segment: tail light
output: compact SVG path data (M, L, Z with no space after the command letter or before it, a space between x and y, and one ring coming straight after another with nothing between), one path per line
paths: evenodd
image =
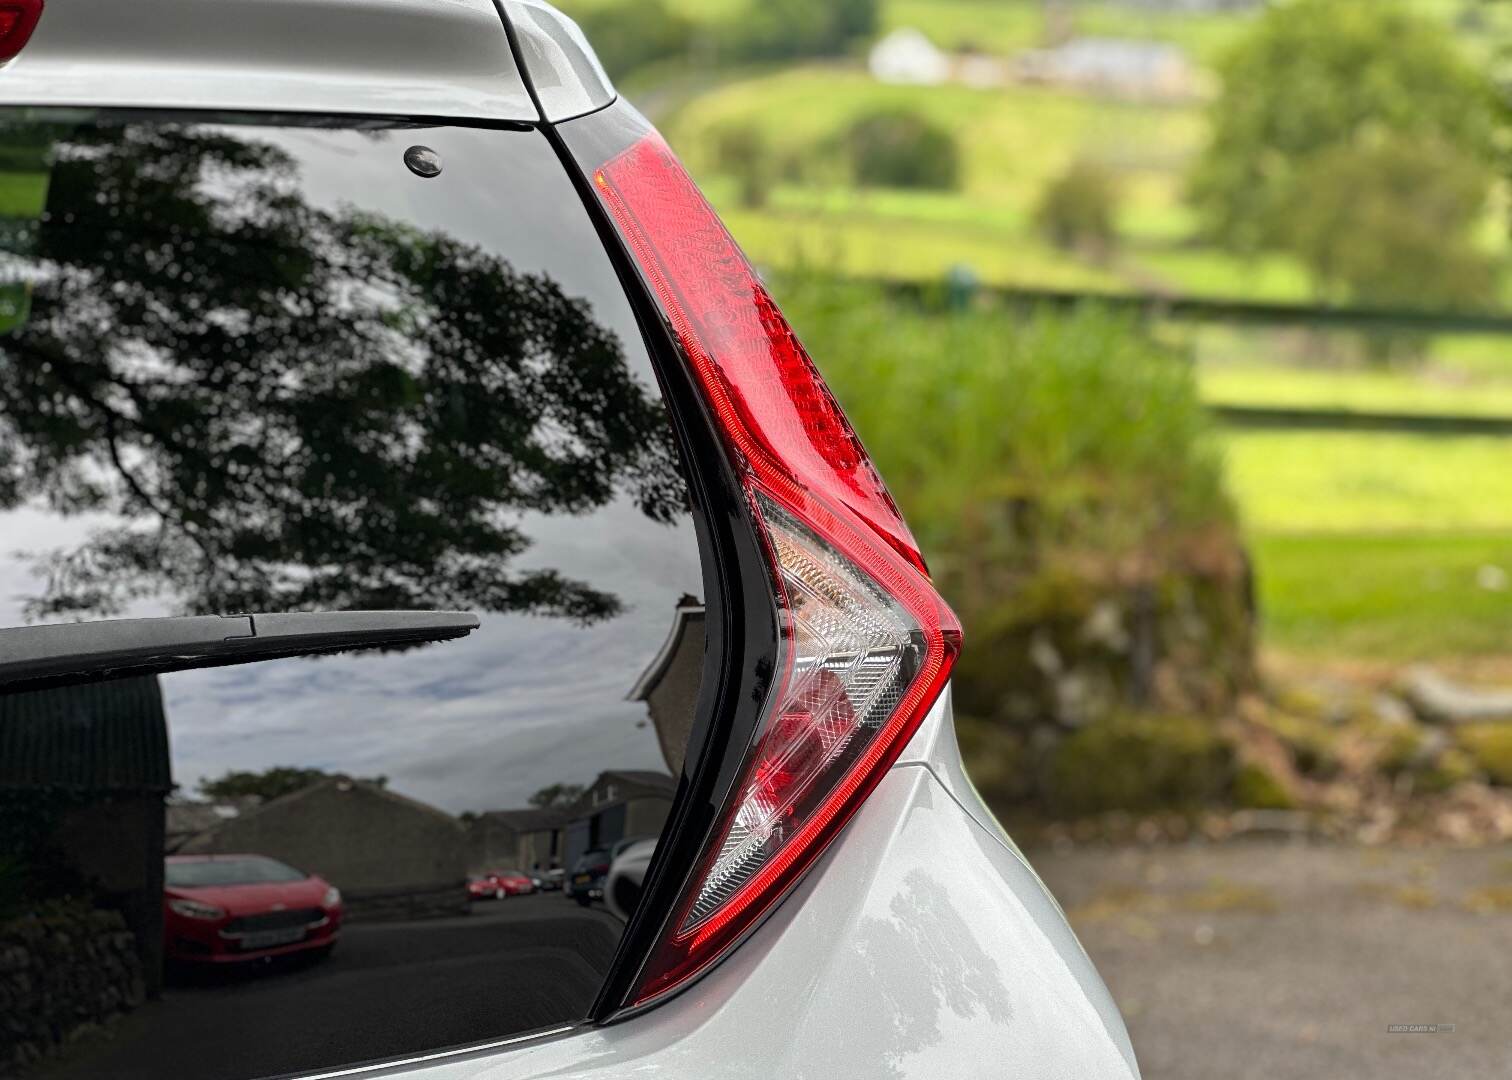
M734 793L631 997L640 1005L679 986L731 948L810 866L893 763L941 691L960 645L959 623L932 587L916 543L854 432L788 324L719 219L666 145L653 131L595 171L594 186L659 302L719 426L746 491L751 517L767 548L781 644L780 672Z
M40 18L43 8L43 0L0 0L0 62L9 61L19 54L28 42Z

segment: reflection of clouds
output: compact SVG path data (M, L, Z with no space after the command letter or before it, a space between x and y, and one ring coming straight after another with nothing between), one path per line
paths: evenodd
M662 641L678 595L701 590L692 528L659 526L622 501L587 519L532 519L524 526L534 542L527 558L613 590L626 602L623 615L587 628L559 619L483 614L482 629L465 639L398 654L358 654L178 673L164 678L176 780L186 788L227 770L296 765L367 775L387 775L393 789L453 811L520 806L533 791L556 780L587 783L603 768L665 769L652 729L638 727L645 705L623 699ZM585 539L606 533L617 538L611 549Z
M562 239L581 230L581 209L574 200L532 199L528 206L515 201L514 192L557 189L563 182L559 163L552 155L516 154L509 159L509 185L503 188L497 171L456 167L455 162L489 161L497 154L500 132L461 126L368 131L360 149L325 132L296 128L258 128L258 138L294 156L299 164L301 194L310 205L334 211L350 203L357 192L363 210L400 218L425 229L436 229L506 255L517 266L542 271L590 296L622 293L608 260L583 260L581 250ZM432 147L449 167L433 180L413 178L402 163L403 150L417 141ZM640 331L627 304L595 304L594 316L626 342L638 340Z
M664 639L678 595L702 591L691 526L659 526L622 500L586 518L529 516L522 526L534 542L519 564L549 566L616 592L626 604L622 615L586 629L561 619L483 614L483 627L469 638L399 654L357 654L177 673L164 678L175 779L188 792L202 779L232 770L294 765L389 777L393 789L453 811L518 806L535 790L557 780L587 783L603 768L665 769L652 728L635 726L645 718L645 705L622 700ZM13 558L15 548L44 548L76 542L108 518L64 518L30 507L0 515L0 626L22 625L24 599L39 586L28 562ZM163 604L140 603L128 613L140 617L166 614ZM594 539L606 533L617 538L611 547Z

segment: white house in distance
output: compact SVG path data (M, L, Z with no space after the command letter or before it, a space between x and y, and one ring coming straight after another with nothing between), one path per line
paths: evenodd
M936 46L923 32L913 28L900 28L889 33L877 41L868 54L868 68L873 78L883 83L903 85L941 85L952 77L952 63L949 55Z
M1021 82L1045 84L1128 97L1178 99L1191 96L1200 89L1198 74L1181 48L1165 42L1113 38L1083 37L1073 39L1052 48L1026 51L1015 57L1016 79Z

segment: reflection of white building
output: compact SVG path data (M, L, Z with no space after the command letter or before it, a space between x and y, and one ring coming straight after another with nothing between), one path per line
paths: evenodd
M931 42L921 31L911 28L900 28L884 36L872 48L868 57L868 69L874 78L883 83L910 85L940 85L951 77L951 61L948 55Z

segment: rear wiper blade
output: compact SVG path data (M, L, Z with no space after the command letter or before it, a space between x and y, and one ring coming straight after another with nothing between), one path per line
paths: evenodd
M0 693L53 684L241 663L362 648L415 645L464 637L480 626L479 616L466 612L436 611L346 611L192 616L102 621L0 629Z

